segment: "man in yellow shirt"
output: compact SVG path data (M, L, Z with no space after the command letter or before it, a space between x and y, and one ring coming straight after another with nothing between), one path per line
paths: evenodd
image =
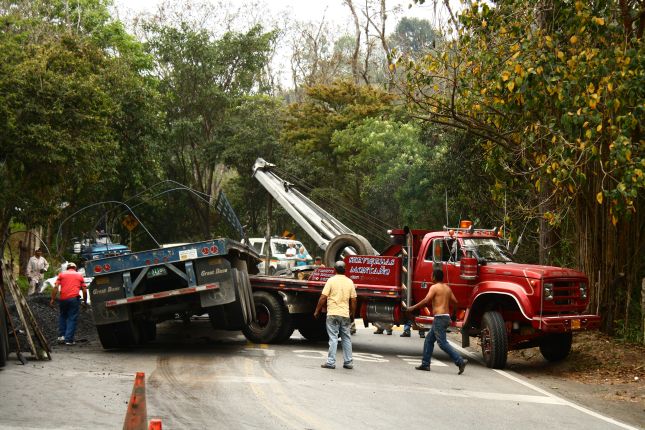
M352 350L350 328L356 308L356 299L357 295L353 281L344 275L345 271L345 263L342 261L337 261L334 266L336 273L337 274L328 279L322 292L313 317L318 318L324 306L327 305L327 311L326 326L329 339L329 348L327 362L321 365L322 368L335 369L337 345L339 333L340 333L344 361L343 366L346 369L353 369Z

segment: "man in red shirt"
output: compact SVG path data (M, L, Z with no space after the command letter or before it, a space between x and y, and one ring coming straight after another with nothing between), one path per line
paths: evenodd
M52 292L50 303L53 307L58 291L60 290L59 307L60 314L59 319L59 333L58 342L68 345L75 345L74 338L80 306L79 292L82 288L83 299L83 303L87 303L87 290L82 273L76 272L76 265L70 262L67 266L67 269L59 274Z

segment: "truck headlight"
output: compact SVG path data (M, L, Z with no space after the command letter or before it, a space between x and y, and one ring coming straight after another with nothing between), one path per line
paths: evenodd
M582 281L579 285L580 293L580 297L584 299L588 298L587 297L587 284L583 282Z
M552 300L554 296L553 285L552 283L544 283L543 286L543 298L546 300Z

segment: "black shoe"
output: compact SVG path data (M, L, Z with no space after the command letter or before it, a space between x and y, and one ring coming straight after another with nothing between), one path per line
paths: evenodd
M335 365L330 365L327 363L325 363L321 365L321 368L331 369L335 369Z
M459 368L458 375L461 375L464 371L466 367L467 363L468 365L468 361L467 359L463 359L462 363L458 366Z
M383 329L378 329L372 334L383 334Z
M344 363L343 368L348 369L353 369L353 364L345 364Z
M430 371L430 366L428 365L429 366L419 365L421 366L416 366L415 369L418 370L426 371Z
M391 330L386 330L386 334L388 335L392 335L393 333L393 331Z
M419 335L420 338L424 338L426 337L425 332L421 332L420 330Z
M399 336L402 337L410 337L411 335L409 331L405 331Z

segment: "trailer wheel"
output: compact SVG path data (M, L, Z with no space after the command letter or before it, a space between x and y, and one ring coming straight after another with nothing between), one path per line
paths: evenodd
M328 337L325 318L316 319L309 315L307 315L307 319L304 320L298 328L301 335L310 341L325 341L329 339Z
M99 338L100 341L104 349L120 348L134 346L141 343L141 331L131 320L122 322L104 325L96 326Z
M323 259L324 263L327 267L333 267L335 262L343 259L345 255L344 250L346 248L352 248L357 255L374 255L375 251L365 237L357 234L342 234L331 240L327 246Z
M137 325L140 333L140 343L145 343L149 341L154 341L156 338L156 324L154 321L142 320L144 321L139 321Z
M488 368L504 369L507 360L508 340L505 325L502 315L496 311L489 311L483 314L482 322L481 339L482 353L485 362Z
M271 343L277 340L280 334L284 334L285 326L288 322L289 316L288 311L275 296L267 292L261 291L257 291L253 293L256 318L249 324L245 326L242 330L246 338L252 342L257 343Z
M551 362L556 362L564 359L570 354L572 343L572 333L557 333L546 336L540 343L539 348L541 353L545 359Z

